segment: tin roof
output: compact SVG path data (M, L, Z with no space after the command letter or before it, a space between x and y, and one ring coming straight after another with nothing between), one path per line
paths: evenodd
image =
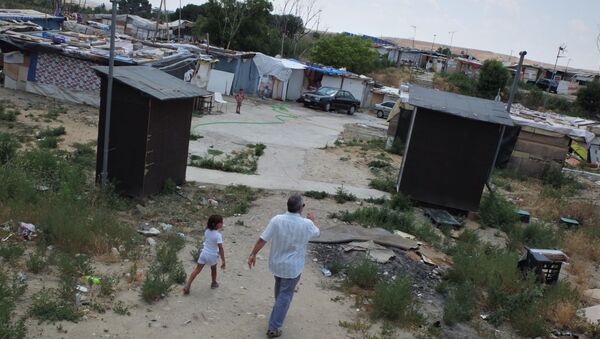
M155 68L147 66L119 66L114 68L114 79L143 92L159 100L167 100L189 98L211 95L209 92L198 87L190 84ZM101 75L108 75L108 66L94 66L93 68Z
M509 126L513 126L513 122L503 103L490 100L430 89L412 85L409 91L409 104L417 107L421 107L454 115L464 118Z

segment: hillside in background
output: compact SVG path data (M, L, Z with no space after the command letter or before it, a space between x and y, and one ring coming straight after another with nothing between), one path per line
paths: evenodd
M453 46L451 49L453 54L460 54L462 51L473 56L482 61L489 59L495 59L503 61L509 61L512 63L517 63L519 58L518 55L518 51L515 51L513 56L495 52L470 48L457 46ZM413 43L412 39L386 37L384 39L394 43L402 47L412 47ZM425 50L431 50L432 42L415 40L415 48ZM546 63L526 58L525 61L528 64L534 64L550 68L554 67L554 64ZM596 73L598 71L592 70L580 69L569 67L569 70L576 71ZM440 47L449 47L448 45L435 43L434 50L436 50ZM564 69L564 65L558 65L556 69Z

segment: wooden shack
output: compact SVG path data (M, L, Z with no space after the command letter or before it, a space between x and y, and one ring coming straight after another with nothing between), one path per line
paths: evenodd
M515 146L508 164L508 168L520 174L533 177L541 177L547 167L554 167L560 169L563 165L569 150L570 138L562 133L552 131L528 126L522 126Z
M206 91L183 81L164 72L148 66L123 66L114 68L114 75L109 138L108 171L108 179L115 184L117 190L127 195L140 196L157 193L162 190L167 179L171 179L179 186L185 181L192 113L195 98L208 95ZM98 179L102 174L103 149L105 134L106 99L108 67L93 67L101 78L101 100L98 133L96 174Z
M406 139L406 144L398 182L398 190L412 199L426 204L464 211L477 211L483 190L493 167L502 137L502 132L505 127L514 125L503 104L498 102L415 86L410 86L408 104L413 107Z

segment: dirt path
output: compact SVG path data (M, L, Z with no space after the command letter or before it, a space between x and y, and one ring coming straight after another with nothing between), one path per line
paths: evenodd
M271 217L281 212L285 206L287 193L276 193L259 199L248 214L238 217L226 218L223 233L228 269L219 272L220 289L210 290L210 271L203 271L197 278L188 297L182 296L178 287L166 298L154 304L147 304L141 298L139 288L123 290L115 297L129 306L131 316L118 315L111 311L77 323L63 322L59 324L39 324L34 320L28 320L29 336L37 338L81 338L90 336L122 338L263 338L273 301L273 278L267 268L269 249L268 245L262 250L255 269L249 270L246 263L247 256L258 236ZM318 263L313 262L313 256L309 253L305 270L284 326L284 338L347 338L346 330L338 326L340 320L351 321L356 313L347 301L332 302L331 298L344 297L341 293L323 286L328 278L323 278ZM343 207L331 201L320 203L307 201L307 208L315 212L318 222L330 223L326 218L327 211ZM188 273L194 268L189 253L201 239L188 239L186 246L179 254ZM115 264L117 270L128 270L127 264ZM57 326L62 327L67 333L58 333ZM244 220L244 226L234 224L238 220Z

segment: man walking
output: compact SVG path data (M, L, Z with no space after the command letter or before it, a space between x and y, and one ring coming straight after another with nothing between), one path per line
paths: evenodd
M316 225L313 214L308 212L306 219L301 215L305 205L301 196L296 194L291 196L287 202L288 212L273 217L255 245L248 259L248 264L251 269L256 263L256 255L268 241L272 242L269 260L269 269L275 278L275 301L268 325L267 337L272 338L281 336L283 323L292 300L295 288L300 279L304 266L307 244L310 239L320 235L319 229Z
M242 103L245 99L245 95L244 94L243 89L240 88L238 92L235 96L236 103L237 103L236 109L236 113L240 114L241 107Z

